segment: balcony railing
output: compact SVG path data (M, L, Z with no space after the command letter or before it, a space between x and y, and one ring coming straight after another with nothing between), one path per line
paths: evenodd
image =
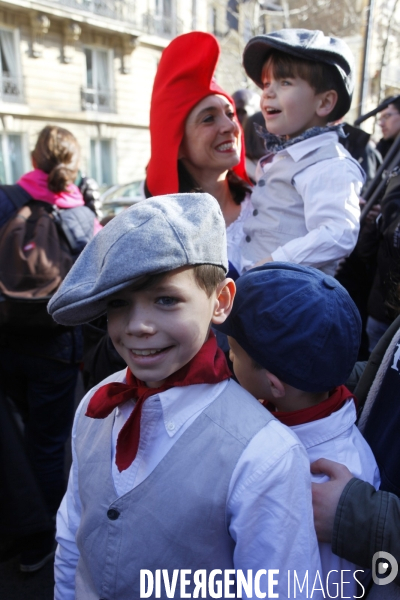
M1 88L1 100L5 101L14 102L23 102L23 91L22 78L10 76L5 73L0 75Z
M136 10L136 0L50 0L56 4L70 7L74 9L88 12L127 23L136 29L141 30L147 33L164 37L170 38L182 33L183 28L182 20L176 17L171 17L153 10L142 13Z
M91 12L98 15L127 22L131 24L135 24L135 17L136 13L135 8L135 0L52 0L57 4L71 7L75 9Z
M109 91L103 91L98 89L81 87L81 102L82 110L89 110L101 112L115 112L115 107L114 96L113 92Z
M177 18L173 18L169 17L149 11L142 15L142 27L147 33L160 36L161 37L173 37L182 33L183 29L181 20Z

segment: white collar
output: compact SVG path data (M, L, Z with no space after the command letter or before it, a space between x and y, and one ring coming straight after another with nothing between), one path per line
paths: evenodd
M149 397L143 405L142 414L149 412L162 410L164 426L169 437L173 437L187 421L197 413L201 412L221 394L228 383L229 379L216 384L196 384L188 386L170 388L164 392ZM116 408L116 416L120 415L126 420L132 412L135 403L132 399Z
M333 439L346 431L355 423L357 417L355 404L353 399L348 399L342 408L332 413L327 417L299 425L291 426L290 429L295 433L306 448L310 448Z
M337 132L333 131L322 133L294 144L283 150L277 153L277 156L286 153L290 155L292 159L296 162L300 160L309 153L323 146L333 143L338 143L339 138Z

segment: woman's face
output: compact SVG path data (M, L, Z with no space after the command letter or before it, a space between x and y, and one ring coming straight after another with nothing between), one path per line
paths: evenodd
M209 95L197 104L189 114L186 120L184 135L179 151L178 156L195 179L199 181L210 172L215 171L220 174L236 166L240 160L240 130L234 115L233 105L223 95Z

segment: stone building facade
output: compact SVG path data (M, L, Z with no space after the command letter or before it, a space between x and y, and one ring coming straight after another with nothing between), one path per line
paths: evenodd
M246 41L255 34L286 26L326 29L325 24L330 23L331 33L344 36L352 47L360 74L363 56L365 16L368 0L356 0L347 11L340 9L341 4L322 0L317 6L310 0L182 0L0 0L0 182L12 183L30 167L30 154L39 131L50 122L69 128L79 140L82 150L82 170L96 178L101 186L143 179L150 150L148 125L150 96L154 77L162 50L175 35L197 29L213 32L220 41L222 53L217 72L218 82L230 93L241 87L252 87L240 65L242 52ZM372 42L367 71L368 93L364 108L371 109L386 93L399 93L398 39L400 3L394 2L393 8L384 0L376 0L380 10L375 9L372 28ZM358 100L361 81L358 77L352 109L348 117L350 123L358 116Z
M149 154L148 116L152 84L162 50L175 35L196 28L207 29L208 15L205 2L198 0L9 0L0 2L0 46L1 68L0 101L0 181L8 183L16 181L22 173L30 168L30 154L39 131L50 122L70 129L79 140L82 150L81 170L95 177L102 186L143 178Z

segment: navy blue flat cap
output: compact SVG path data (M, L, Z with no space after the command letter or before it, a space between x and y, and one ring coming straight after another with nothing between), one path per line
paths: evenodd
M272 262L247 272L237 280L237 291L232 311L227 320L216 328L235 339L239 344L256 362L291 386L307 392L326 392L346 382L357 359L361 335L361 321L357 308L347 292L335 279L313 268L289 263Z
M270 33L253 37L246 45L243 56L243 65L247 74L259 87L263 87L261 79L262 69L264 64L273 50L278 50L296 57L312 61L319 62L333 66L339 75L342 86L340 97L334 111L335 120L344 116L350 108L354 86L354 56L346 43L339 38L327 36L321 31L317 30L295 29L285 29Z

